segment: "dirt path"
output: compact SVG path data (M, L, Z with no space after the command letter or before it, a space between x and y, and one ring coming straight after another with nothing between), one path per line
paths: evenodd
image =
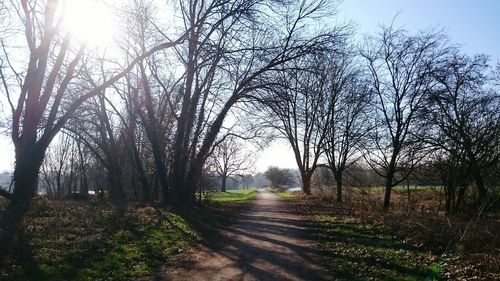
M214 234L207 236L207 246L203 246L194 250L189 260L173 268L167 268L156 280L298 280L325 280L321 277L325 271L322 265L320 256L314 249L311 234L314 229L310 223L301 219L287 208L286 202L280 201L277 196L267 191L260 191L255 201L249 205L248 209L241 213L234 223L222 229L214 230Z

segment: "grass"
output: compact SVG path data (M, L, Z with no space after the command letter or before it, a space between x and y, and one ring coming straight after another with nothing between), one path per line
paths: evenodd
M417 186L411 185L410 188L410 193L428 193L432 194L439 193L441 187L437 186ZM358 187L357 189L365 191L365 192L376 193L384 192L385 191L385 187L381 186L373 186L369 187ZM405 185L399 185L392 188L392 191L399 193L407 193L409 188Z
M24 227L25 231L24 244L16 258L10 262L9 266L0 270L0 280L131 280L149 276L174 255L188 248L199 239L198 234L186 219L181 215L150 207L130 207L126 217L122 218L115 215L111 206L97 202L53 201L42 198L36 200L35 205L25 221Z
M209 195L208 199L211 203L222 204L243 203L251 201L256 199L257 193L256 189L244 189L242 190L229 190L225 192L219 192Z
M347 217L337 217L329 215L316 215L316 219L324 231L321 235L320 245L332 267L332 273L336 279L345 280L442 280L441 275L443 268L432 254L406 244L393 237L375 225L364 223L356 219Z
M286 200L290 200L294 198L295 198L294 194L290 192L282 191L277 190L279 189L270 189L271 192L275 194L281 199Z
M118 216L111 204L97 200L85 201L50 200L44 197L37 197L23 225L24 235L13 259L8 260L6 266L0 269L0 280L110 280L141 280L150 276L163 265L167 264L177 254L183 252L200 241L204 231L222 223L236 213L242 205L233 203L247 202L256 198L257 193L255 189L214 194L210 199L215 205L174 212L148 206L130 205L124 218Z

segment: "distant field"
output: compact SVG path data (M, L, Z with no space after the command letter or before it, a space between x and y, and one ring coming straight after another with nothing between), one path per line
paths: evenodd
M420 186L410 185L410 192L417 192L415 191L421 192L426 191L431 192L435 192L439 191L441 187L439 186ZM382 186L372 186L370 187L353 187L353 189L363 190L371 192L377 192L384 191L386 187ZM399 185L392 188L392 190L396 192L407 192L409 188L405 185Z
M254 188L250 188L252 189L230 190L229 190L225 192L219 192L212 194L209 195L208 199L210 202L217 203L241 203L251 201L256 199L257 193L256 189Z
M344 186L343 192L356 192L372 194L382 194L386 191L384 186L372 186L354 187ZM419 186L411 185L409 189L410 193L418 193L422 194L424 193L433 194L437 194L441 192L441 186ZM335 187L329 186L323 186L319 188L317 187L313 187L312 190L313 193L318 193L326 195L330 194L335 195L336 191ZM392 188L392 191L397 194L406 194L408 191L408 187L404 185L400 185Z
M295 198L295 196L292 192L282 191L275 189L270 189L270 191L278 196L282 199L287 200Z

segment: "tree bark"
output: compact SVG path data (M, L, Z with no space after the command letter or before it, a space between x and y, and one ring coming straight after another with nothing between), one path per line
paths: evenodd
M307 195L311 195L311 175L307 174L304 174L302 177L303 192Z
M390 208L391 194L393 182L393 176L394 176L392 171L389 171L389 173L387 175L385 187L384 204L384 209L387 210Z
M80 171L80 198L83 199L88 199L88 183L85 169L85 165L81 146L81 142L78 138L77 145L79 157Z
M196 188L200 181L202 173L202 168L203 162L201 161L194 160L190 166L189 172L187 177L186 184L185 188L183 190L181 203L185 206L190 206L194 205L195 201L195 196Z
M487 190L484 184L483 178L481 174L480 169L476 166L478 165L474 163L472 168L472 175L476 184L476 186L478 193L479 200L483 200L487 195Z
M390 208L391 196L392 186L393 188L394 183L393 183L395 175L396 167L396 159L397 155L399 152L399 145L394 145L396 148L391 157L391 161L390 162L387 170L385 187L384 204L384 209L387 210Z
M169 191L168 177L166 169L164 157L164 153L159 143L158 144L158 139L151 139L150 141L152 145L153 155L154 161L159 182L161 187L162 197L162 201L165 206L168 202L169 195L170 189Z
M221 178L222 183L221 184L221 192L226 192L226 187L227 177L226 175L222 175Z
M39 172L43 161L44 151L39 145L33 143L22 147L27 147L22 151L16 151L16 164L14 172L14 190L10 201L6 211L0 222L0 257L4 257L12 252L14 248L23 218L28 211L30 207L32 199L36 193Z
M110 187L109 190L110 198L117 211L118 215L122 216L125 214L127 205L127 195L123 185L122 178L123 173L120 164L114 160L110 160L113 162L109 164L108 178Z
M339 203L343 202L342 201L342 172L337 172L339 173L334 173L335 180L336 182L337 196L336 201Z
M458 193L456 201L456 205L454 209L456 209L453 211L457 211L466 203L464 202L465 198L465 192L467 188L467 186L465 185L463 186L458 187Z

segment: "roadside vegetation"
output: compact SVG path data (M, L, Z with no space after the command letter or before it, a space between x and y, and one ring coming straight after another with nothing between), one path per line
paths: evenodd
M273 188L269 190L275 194L281 199L285 200L289 200L295 198L295 197L294 193L285 191L281 191L280 189L276 189Z
M212 203L219 204L224 204L245 203L256 199L257 193L256 189L253 188L251 189L229 190L225 192L218 192L210 194L207 197L208 201Z
M0 270L0 280L134 280L151 276L163 266L170 263L179 255L201 241L203 231L221 223L238 211L228 208L204 206L190 210L171 211L147 205L137 204L130 204L125 216L120 216L112 204L105 201L94 199L87 201L65 200L55 200L44 197L35 197L33 205L22 226L24 235L20 238L18 251L6 263ZM0 197L0 211L6 203Z
M378 204L383 196L384 189L380 188L360 189L362 188L344 190L345 201L341 204L336 203L333 194L321 193L311 196L297 196L296 200L288 201L299 213L307 215L316 222L320 230L317 236L319 249L324 252L330 266L332 276L345 280L499 280L500 259L498 253L500 242L498 235L500 228L498 221L499 210L493 206L489 208L487 214L465 213L450 215L438 208L440 193L432 188L412 189L410 196L398 188L393 197L394 206L389 213Z
M170 210L140 203L129 204L126 213L123 217L110 202L92 198L86 201L76 200L56 200L43 196L37 196L22 226L24 235L20 237L18 250L0 271L0 280L134 280L151 276L163 266L175 261L179 255L201 242L204 232L223 223L239 211L243 203L255 200L258 192L254 189L212 193L208 198L208 202L190 210ZM0 197L0 212L5 208L6 200Z
M324 231L321 235L321 249L325 251L328 261L332 266L333 275L344 280L442 280L441 274L443 270L442 265L438 263L435 256L431 253L405 243L393 237L390 232L380 228L376 224L366 223L354 217L339 217L332 215L319 215L315 217Z

